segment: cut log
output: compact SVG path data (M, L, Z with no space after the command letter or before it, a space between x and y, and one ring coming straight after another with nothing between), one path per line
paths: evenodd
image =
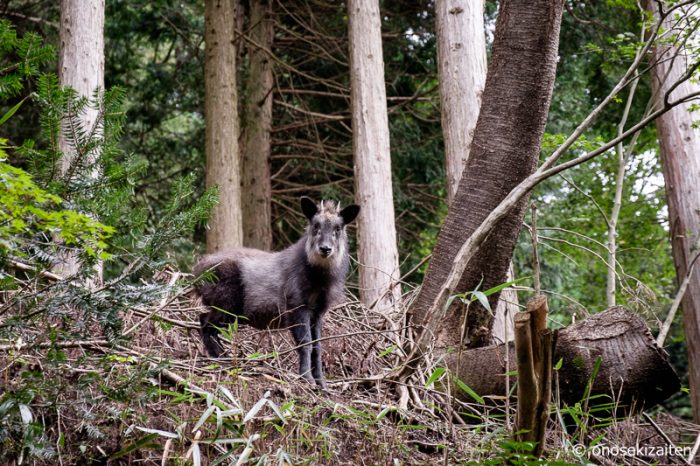
M637 315L617 306L556 332L553 359L555 366L561 359L561 366L556 372L560 400L569 405L582 401L586 387L589 382L597 358L601 357L601 365L592 386L591 395L610 395L609 401L615 401L624 412L633 412L653 406L663 401L680 389L679 378L671 366L664 350L658 347L647 326ZM505 344L463 351L458 365L457 354L448 359L448 367L459 368L458 377L478 394L484 397L502 397L506 395L505 372ZM514 346L509 344L511 367L516 359ZM511 386L517 377L511 376Z

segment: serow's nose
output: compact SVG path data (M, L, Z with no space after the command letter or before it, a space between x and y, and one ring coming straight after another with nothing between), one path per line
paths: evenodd
M331 253L332 252L332 248L328 246L320 246L319 248L320 252L324 257L328 257Z

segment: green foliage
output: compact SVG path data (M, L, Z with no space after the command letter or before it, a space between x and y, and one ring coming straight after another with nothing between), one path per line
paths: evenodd
M573 466L581 463L573 463L559 460L559 461L546 458L538 458L532 453L535 446L532 442L519 442L505 439L500 441L498 445L501 449L494 458L482 459L475 462L469 462L466 464L473 465L497 466L506 465L529 466L539 465L558 466Z
M0 341L17 346L2 361L20 372L0 398L0 461L21 462L27 458L48 461L66 445L66 435L80 438L81 464L94 456L88 447L105 438L102 423L124 415L115 408L111 413L102 412L105 399L118 404L150 395L147 371L139 365L133 370L121 372L116 368L136 361L114 357L108 352L97 361L98 368L69 381L63 373L69 357L62 345L77 340L103 338L115 344L126 339L122 331L124 311L161 299L172 291L168 286L143 279L146 273L163 267L168 248L206 219L217 195L212 191L197 196L193 176L178 177L172 181L173 193L151 229L145 221L147 205L134 205L132 200L137 179L145 173L146 159L125 152L120 146L125 120L123 88L97 90L89 98L78 96L72 88L60 88L55 76L30 67L33 92L18 103L12 103L0 121L4 131L5 123L23 120L25 109L40 110L40 127L34 139L11 145L3 138L0 148L0 253L3 259L20 260L28 267L0 272L0 285L3 295ZM79 272L63 280L45 283L41 273L67 252L79 258ZM46 425L69 408L82 428L62 435L54 446L46 443ZM28 366L23 360L23 345L46 347L46 351L35 357L39 366ZM85 279L94 279L97 260L105 261L105 282L90 286ZM62 404L66 383L77 396L73 407L65 408ZM19 78L19 90L27 84L22 66L8 72ZM60 152L58 143L61 133L67 143L67 153ZM0 61L7 62L7 53L24 53L20 47L0 55ZM52 416L48 419L31 415L36 408ZM90 124L82 121L88 112L95 116ZM1 94L1 106L12 94ZM22 60L36 63L32 54ZM101 394L93 398L92 390Z
M538 207L538 222L543 289L557 292L550 307L563 323L567 323L572 312L603 310L605 305L608 218L612 208L615 187L614 182L617 165L616 157L612 154L546 182L535 191L533 198ZM668 240L665 198L658 162L651 153L644 151L631 159L627 169L617 235L618 252L617 265L619 280L618 303L646 312L668 303L675 289L675 275ZM531 274L531 243L529 235L526 231L521 236L515 259L520 274Z
M569 323L573 313L596 312L606 307L607 220L612 210L618 165L617 154L611 151L597 159L545 182L534 190L532 200L537 204L543 290L552 292L550 304L554 317L564 324ZM641 22L645 17L633 2L610 2L571 5L571 14L564 14L560 44L560 58L548 125L542 148L542 158L550 154L614 86L627 68L639 45ZM652 125L642 131L627 166L617 236L618 303L648 313L666 307L675 288L661 171L656 154L656 134ZM629 93L625 89L600 116L596 122L565 156L564 160L595 149L615 135ZM530 275L532 254L530 234L523 231L515 253L516 275ZM639 83L630 111L627 127L639 120L645 111L651 95L648 81L644 80Z
M27 173L4 162L0 162L0 205L0 254L5 255L25 249L28 241L43 241L47 238L58 238L69 246L76 246L89 255L105 259L109 257L104 251L107 246L105 242L114 229L98 222L86 215L80 214L72 210L55 210L61 203L60 198L45 191L38 187ZM4 155L0 147L0 156Z
M29 246L55 238L59 239L67 246L75 248L94 258L107 258L105 240L115 231L91 217L63 207L65 203L59 196L38 186L30 174L23 170L7 163L8 151L15 148L8 145L8 140L0 138L0 212L0 256L24 256ZM0 102L16 96L23 90L25 81L39 76L39 66L53 58L53 47L42 45L42 40L37 34L29 33L18 39L15 29L9 22L1 20L0 28ZM26 98L13 105L0 119L0 129L21 107Z
M119 246L129 250L140 241L139 234L156 235L161 221L170 205L180 179L186 175L192 182L191 200L204 196L204 113L203 6L201 2L188 1L177 3L161 0L150 2L146 5L139 1L128 0L123 2L108 2L106 6L105 42L105 81L107 86L117 86L128 91L125 96L123 133L118 142L124 152L138 154L139 160L148 162L148 171L133 180L130 193L120 202L125 208L138 211L140 223L130 241L125 241ZM194 251L203 239L204 228L200 225L170 243L168 254L184 269L191 266Z
M2 19L0 25L0 99L4 100L19 95L24 87L24 82L38 74L40 66L52 59L54 55L53 47L44 44L42 39L37 33L29 32L19 38L13 25L9 21Z
M48 191L65 199L68 206L84 214L67 214L63 217L70 227L82 220L83 235L88 235L96 228L90 218L98 218L101 222L118 227L105 227L105 231L112 234L110 244L121 258L132 263L128 273L135 273L147 264L151 267L158 267L153 261L162 257L164 250L204 220L215 200L215 192L196 193L194 176L178 177L172 180L172 192L156 223L148 226L146 205L134 205L133 200L135 186L149 164L144 158L124 152L120 145L125 121L124 103L125 91L117 86L104 92L97 90L90 99L77 95L71 88L60 88L54 75L48 74L38 77L35 99L41 109L41 132L38 142L25 141L16 153L37 174L38 180ZM114 262L108 262L105 277L122 274ZM64 135L70 151L64 155L59 149L59 134ZM70 243L76 241L74 229L68 228L62 233ZM103 249L104 243L88 244L83 248L92 255L98 246ZM88 127L83 122L87 111L95 115L95 121ZM57 165L59 160L68 160L59 172Z
M29 405L34 397L30 391L20 394L5 392L0 397L0 445L3 451L14 451L19 452L18 463L22 462L24 457L31 457L49 460L55 457L55 451L45 437L42 424L36 419ZM0 452L0 460L5 455Z

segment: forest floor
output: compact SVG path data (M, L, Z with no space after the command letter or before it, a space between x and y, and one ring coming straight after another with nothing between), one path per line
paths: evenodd
M693 464L687 458L700 433L700 427L658 410L654 417L642 416L620 419L597 419L594 408L553 407L544 460L516 454L523 446L511 441L515 400L491 399L483 403L463 401L469 396L451 397L439 359L425 358L416 382L398 387L385 378L398 365L406 334L402 309L390 315L375 314L355 302L329 311L324 330L324 366L330 387L325 392L296 377L297 357L288 331L261 331L242 326L229 331L231 357L214 360L203 356L198 330L198 315L204 310L190 291L167 297L147 308L133 309L126 312L123 331L130 338L110 341L102 338L30 346L0 353L0 385L16 402L0 404L0 441L6 450L0 457L7 464L196 464L346 464L350 465L459 464ZM181 274L166 271L157 278L175 284ZM686 448L682 455L676 455L671 447Z

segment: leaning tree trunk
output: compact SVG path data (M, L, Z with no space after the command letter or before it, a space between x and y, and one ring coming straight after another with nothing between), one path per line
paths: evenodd
M242 246L242 231L240 173L238 138L239 127L237 105L236 74L236 49L233 42L235 18L235 0L205 0L205 121L206 183L207 187L218 187L219 202L212 211L206 236L208 253Z
M487 67L484 20L484 6L482 0L438 0L435 4L441 113L441 120L445 150L445 164L448 204L452 202L468 159L473 136L479 114L482 93L486 79ZM514 290L508 288L502 292L495 311L494 326L491 340L498 343L513 339L513 316L518 310L518 297ZM508 282L513 280L513 269L511 264L507 278Z
M271 49L273 38L272 4L270 0L253 0L250 4L250 42L246 45L248 49L249 67L246 82L246 99L242 124L243 141L241 162L242 194L243 236L244 246L269 250L272 244L270 158L271 152L272 95L273 81L272 64L268 54Z
M656 123L661 151L661 159L665 181L673 256L679 281L683 281L689 269L694 252L693 247L700 234L700 215L698 211L700 204L700 130L693 128L693 122L697 117L689 111L691 102L675 107L657 119ZM682 303L688 358L690 393L695 421L700 423L700 267L696 266L689 281ZM682 77L692 63L689 48L661 45L654 50L654 62L652 83L654 92L661 103L670 86ZM700 84L686 80L671 92L671 100L700 91ZM664 28L671 30L676 25L682 28L673 15L665 19ZM656 10L656 2L649 2L652 8Z
M392 306L400 297L398 252L393 201L390 146L381 33L381 24L378 0L350 0L348 4L352 122L356 200L362 209L358 219L358 246L360 299L367 306L376 305L379 310Z
M500 4L492 56L470 155L456 194L438 238L422 288L410 311L416 324L426 327L427 331L437 335L440 347L460 345L465 309L455 300L445 318L435 319L435 312L444 296L442 288L449 278L458 250L486 217L514 187L534 171L537 163L555 77L559 33L563 0L504 0ZM483 290L505 281L513 250L520 230L527 201L523 199L492 232L484 245L462 271L456 271L461 278L454 292L471 291L479 286ZM488 344L492 322L489 312L473 302L468 311L465 343L471 348ZM496 306L498 295L489 297L492 307Z
M635 314L620 307L614 307L559 331L555 337L555 346L552 360L556 365L561 359L561 367L555 371L555 395L564 403L571 405L583 401L586 386L593 380L590 396L609 395L596 403L616 402L621 409L628 412L650 407L663 401L680 389L680 381L671 366L665 352L657 346L646 324ZM448 357L447 365L460 368L457 377L482 397L502 397L506 395L506 364L505 345L499 345L467 350L462 353L457 365L457 354ZM510 371L515 367L515 352L512 343L509 347ZM600 367L596 377L592 380L595 364L600 357ZM455 393L467 400L468 395L456 389ZM517 377L511 377L510 386L517 382Z
M79 96L91 98L96 90L104 88L104 32L105 4L104 0L62 0L61 4L59 37L60 36L58 73L60 86L73 88ZM75 160L76 150L65 135L59 134L59 148L63 155L58 164L59 171L62 176L66 175ZM62 276L74 275L79 270L79 261L74 254L66 254L54 268L55 272ZM99 110L88 106L80 117L82 128L89 132L98 119ZM97 280L101 280L101 265L98 265ZM96 154L88 154L94 161ZM100 176L96 172L93 176Z

